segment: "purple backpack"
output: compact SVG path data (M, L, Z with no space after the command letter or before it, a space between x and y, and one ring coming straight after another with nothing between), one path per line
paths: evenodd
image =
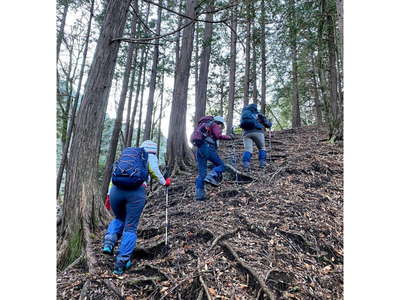
M206 137L210 135L210 131L212 123L213 125L214 118L211 116L205 116L200 119L197 126L192 134L190 138L191 143L196 146L200 146L203 142Z

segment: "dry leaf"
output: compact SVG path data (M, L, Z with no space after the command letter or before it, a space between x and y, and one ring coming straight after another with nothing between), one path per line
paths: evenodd
M212 296L216 296L217 294L215 290L216 289L210 288L208 288L209 292Z

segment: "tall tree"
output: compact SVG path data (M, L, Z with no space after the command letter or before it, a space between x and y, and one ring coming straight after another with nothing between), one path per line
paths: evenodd
M265 29L266 23L265 1L266 0L262 0L261 3L261 57L261 107L260 109L261 113L265 115L266 111L266 45L265 41L266 37L266 27Z
M289 0L289 26L290 46L291 50L292 70L292 128L301 127L301 123L299 101L299 97L298 76L298 64L297 59L298 61L297 37L297 27L295 7L295 0Z
M64 36L64 31L66 20L70 2L70 0L62 0L64 1L59 1L62 6L63 4L63 11L60 24L60 28L57 33L57 37L56 56L58 62L60 50L62 41Z
M103 199L106 197L110 182L113 163L115 159L116 152L119 138L122 126L122 122L125 105L126 100L127 96L132 65L133 55L135 44L131 43L128 45L127 58L123 78L122 88L121 90L116 117L109 147L108 154L103 175L103 179L101 191L101 198ZM134 38L136 34L137 16L132 16L130 37Z
M207 13L206 17L206 21L202 44L202 51L200 57L200 70L197 88L196 92L195 105L195 124L205 115L206 109L207 88L207 84L209 69L211 51L211 47L213 30L213 23L209 22L213 20L213 13ZM212 11L214 7L214 0L209 0L207 10Z
M236 67L236 51L237 37L236 33L237 29L237 22L236 7L233 7L231 13L231 26L232 28L230 36L230 47L229 70L229 90L228 103L227 126L227 133L229 134L233 133L233 115L234 109L235 89ZM231 0L231 3L235 3L237 0Z
M159 50L158 39L156 39L154 47L152 65L150 81L149 88L149 95L147 105L147 110L143 137L145 141L146 140L150 139L151 128L152 122L152 116L154 104L154 96L156 85L157 72L157 68L159 57ZM162 0L159 0L158 14L156 31L156 35L159 36L160 34L161 26L162 10L161 8Z
M330 99L331 120L330 125L330 137L333 141L342 140L343 138L342 109L339 104L338 93L337 71L336 56L336 48L334 32L335 24L334 11L331 7L327 12L326 16L327 20L328 46L329 58L329 67Z
M311 62L312 68L311 77L313 86L314 94L314 103L315 107L316 119L318 125L322 125L322 115L321 104L320 100L319 93L318 85L316 77L317 75L315 64L315 59L313 54L312 53L310 54L311 58Z
M140 94L139 115L137 132L136 143L136 147L139 147L141 134L142 122L143 99L144 94L146 77L147 65L148 49L146 49L145 52L144 62L143 77L142 81Z
M85 40L83 54L78 83L74 104L72 108L71 117L70 121L69 121L65 144L63 148L62 156L61 160L57 174L56 183L56 193L58 198L62 180L69 149L70 142L72 135L74 127L75 117L79 101L80 96L80 92L83 80L84 73L86 62L87 55L92 22L93 17L94 5L95 0L92 0L89 14L89 18L87 30Z
M250 54L251 48L250 50L251 30L251 9L250 0L246 0L246 38L245 59L245 65L244 86L244 106L248 105L249 103L249 96L250 66Z
M182 35L182 44L181 51L177 65L177 69L174 86L175 86L171 107L171 112L170 117L167 150L167 157L168 165L172 170L185 169L187 165L193 164L193 155L187 143L186 130L187 95L188 91L188 84L190 72L190 63L193 49L194 27L194 21L190 20L185 20L192 24L184 28ZM192 19L196 17L196 12L197 0L187 0L186 11L186 15Z
M91 235L98 227L107 214L99 194L97 175L98 167L99 150L109 93L120 43L111 41L121 36L123 32L130 0L110 0L107 4L104 21L100 33L85 87L84 95L78 112L75 133L71 142L70 158L65 186L65 194L63 206L64 212L61 223L57 262L59 267L67 265L84 253L89 272L95 272L96 262Z

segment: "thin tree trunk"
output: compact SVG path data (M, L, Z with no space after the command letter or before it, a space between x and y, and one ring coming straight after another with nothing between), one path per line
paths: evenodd
M162 75L161 91L161 99L159 115L158 136L157 134L157 157L160 158L160 151L161 133L161 124L163 108L163 104L164 86L164 72L163 70Z
M207 86L210 60L213 25L212 23L206 23L202 42L203 48L200 57L200 70L195 102L195 124L197 124L201 117L205 115L206 108L207 90ZM206 15L206 21L213 21L213 14L210 13ZM207 10L212 11L214 7L213 2L214 1L210 1Z
M108 154L103 175L103 179L101 191L101 198L105 200L109 186L111 176L113 161L114 163L120 133L122 126L122 122L124 109L127 96L129 81L131 70L132 65L133 55L135 44L129 42L127 54L127 59L124 73L123 78L123 82L117 112L116 118L109 146ZM133 15L131 23L131 35L133 39L135 37L136 31L137 17Z
M68 153L70 143L73 131L76 113L79 101L80 96L80 92L82 84L85 67L91 29L92 20L93 16L94 4L95 0L92 0L91 4L90 13L87 31L85 39L82 62L80 71L79 78L75 100L74 104L72 108L71 117L68 127L65 144L63 150L62 156L59 168L57 173L56 194L58 198L64 171Z
M131 110L132 100L134 87L137 68L137 64L138 48L139 48L136 44L134 48L135 49L133 62L132 69L133 70L130 82L130 84L128 102L127 116L125 124L125 133L124 135L125 137L124 142L125 140L124 147L128 147L128 138L130 130ZM139 12L138 5L138 1L134 1L134 8L136 12ZM136 26L138 27L136 28L140 28L140 24Z
M301 127L300 110L299 105L299 95L298 82L297 49L297 30L294 0L289 0L290 35L290 44L292 60L292 128Z
M256 45L255 36L256 30L254 26L253 31L253 48L252 67L252 72L253 96L253 103L258 104L257 95L257 60Z
M312 79L314 94L314 102L315 106L316 120L318 125L322 125L322 117L321 104L319 96L318 86L316 78L316 73L315 60L313 55L311 52L310 57L311 55L312 73Z
M265 41L266 37L265 22L266 24L265 4L265 0L262 0L261 3L261 58L262 66L261 91L261 108L260 110L263 115L267 114L266 113L266 45Z
M156 45L154 47L152 66L149 90L149 94L147 106L145 125L143 137L145 141L146 140L150 139L151 128L152 122L152 118L154 103L154 95L156 86L157 72L157 68L159 56L159 52L158 39L155 40ZM160 35L161 25L162 11L161 7L158 7L158 16L156 32L157 35ZM162 5L162 0L159 0L159 5Z
M100 197L97 178L99 150L110 88L119 48L119 43L109 43L113 39L122 35L124 28L130 0L109 0L107 7L104 22L101 30L86 83L84 95L78 112L75 133L71 142L71 149L69 165L69 171L66 176L63 218L61 223L57 262L59 267L64 266L74 260L85 252L89 273L94 273L96 265L96 261L91 234L97 230L107 213Z
M70 1L68 0L64 0L64 7L59 31L57 35L57 39L56 58L58 62L60 50L62 41L64 36L64 31L66 20L67 15L69 7Z
M250 63L250 53L251 49L250 48L251 28L250 7L250 0L247 0L246 8L247 12L246 29L246 38L245 59L245 65L244 86L244 107L248 105L249 103L249 83Z
M187 97L188 89L188 82L190 74L190 65L193 48L194 28L196 27L192 24L183 30L181 52L177 66L177 70L174 84L175 88L172 101L169 128L167 151L167 156L168 166L173 170L176 166L183 170L187 164L193 164L193 155L187 143L186 128ZM192 18L196 17L195 9L197 5L197 0L187 0L186 15ZM185 22L191 22L189 19Z
M143 47L142 50L139 67L139 73L137 81L136 92L134 105L131 117L131 123L129 127L129 132L127 136L127 147L131 147L132 143L132 139L134 130L135 120L138 105L139 101L141 85L143 72L144 62L144 56L145 50Z
M142 119L143 99L145 87L145 85L147 66L147 57L148 53L147 49L146 49L144 61L144 66L142 82L141 93L140 99L139 114L138 127L136 141L136 147L139 147L140 143L140 139L142 123Z
M227 133L232 135L233 131L233 114L234 110L235 90L236 66L236 51L237 37L235 33L231 30L230 43L230 53L229 70L230 68L229 75L229 97L228 95L229 101L228 105L227 126ZM231 26L236 33L237 30L237 24L236 7L233 7L231 14ZM236 0L231 0L231 3L235 3Z

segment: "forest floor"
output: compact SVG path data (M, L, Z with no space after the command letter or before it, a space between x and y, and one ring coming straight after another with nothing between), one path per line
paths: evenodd
M343 146L327 142L327 128L312 126L293 130L276 131L272 133L271 163L264 169L258 169L257 150L253 155L251 172L246 173L254 179L246 182L228 172L224 172L224 179L219 187L207 186L208 201L202 202L194 201L194 181L198 171L194 168L191 176L181 175L173 178L173 184L169 189L169 216L168 247L165 246L165 192L163 188L149 197L138 230L138 243L133 258L133 267L120 277L112 276L113 258L100 253L104 231L98 233L95 245L99 267L98 274L89 274L82 263L64 272L57 272L57 299L64 299L121 299L276 299L343 299ZM231 164L241 171L240 157L243 151L242 139L221 142L219 152L224 161Z

